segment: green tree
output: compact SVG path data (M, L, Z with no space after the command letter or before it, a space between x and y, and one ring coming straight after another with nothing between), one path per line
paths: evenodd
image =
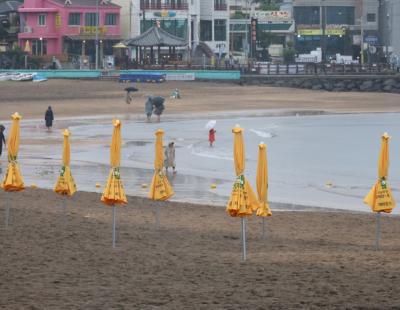
M294 48L294 44L292 41L288 41L290 42L287 42L287 45L283 52L283 57L284 63L289 64L289 63L293 63L295 61L296 51Z
M275 11L280 9L280 5L281 1L277 0L261 0L260 3L260 9L266 11Z

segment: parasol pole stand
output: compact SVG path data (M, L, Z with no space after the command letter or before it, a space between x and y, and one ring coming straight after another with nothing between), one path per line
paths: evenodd
M262 237L264 241L265 239L265 217L262 217Z
M112 205L112 210L113 208L112 215L112 220L113 224L112 231L112 245L115 249L116 239L116 209L115 205Z
M381 218L381 214L382 213L378 212L376 214L376 232L375 249L378 251L380 248L379 241L380 243L381 226L380 220Z
M246 221L245 217L241 217L241 221L242 237L242 245L243 249L242 256L242 262L245 262L246 260L246 224L245 220Z

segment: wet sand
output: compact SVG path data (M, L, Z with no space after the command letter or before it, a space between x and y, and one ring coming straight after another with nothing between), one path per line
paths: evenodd
M153 211L156 205L146 199L129 197L129 205L117 209L117 248L111 248L111 209L100 204L100 194L80 192L67 201L66 217L63 213L63 199L50 191L29 189L20 193L2 193L0 204L0 267L0 309L317 309L396 309L400 303L400 262L398 258L400 249L400 226L398 217L382 217L382 251L373 250L375 221L372 215L351 213L278 212L267 220L267 237L264 241L261 236L261 220L255 217L248 220L248 262L241 264L240 219L231 218L220 208L166 202L160 206L161 224L159 231L155 228ZM12 201L11 222L8 230L4 231L4 209L7 201Z
M171 114L181 114L189 117L195 113L208 113L272 109L296 110L320 110L340 113L357 112L400 112L400 94L348 92L342 93L285 88L250 86L243 86L233 83L185 82L176 82L172 81L160 84L136 84L139 92L134 94L135 98L131 105L125 104L125 89L129 84L114 81L80 80L50 80L42 83L0 82L0 120L8 120L11 114L17 111L25 118L43 118L48 105L52 105L56 118L91 116L96 115L137 114L144 115L144 103L146 94L161 95L169 98L173 89L178 88L182 96L181 100L167 100L164 116Z

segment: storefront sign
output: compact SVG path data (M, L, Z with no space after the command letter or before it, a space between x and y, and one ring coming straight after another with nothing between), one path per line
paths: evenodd
M174 17L176 16L176 12L172 11L164 11L166 10L159 12L153 12L154 16L161 17Z
M96 34L96 26L81 26L79 32L81 34ZM107 27L103 26L99 26L101 27L98 27L99 31L99 34L106 34L107 32Z
M308 36L323 35L323 30L321 29L298 29L297 34L303 36ZM325 35L339 36L344 35L345 35L345 29L342 29L339 28L335 29L325 29Z
M291 19L291 15L289 11L256 11L254 14L254 18L256 18L260 20L260 21L283 20L287 20Z
M364 42L365 42L371 45L376 45L378 44L378 40L377 36L367 36L364 38Z
M61 17L59 13L58 12L55 16L55 24L56 28L62 27L61 26Z

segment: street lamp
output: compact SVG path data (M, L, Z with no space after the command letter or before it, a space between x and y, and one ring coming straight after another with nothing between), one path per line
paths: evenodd
M96 27L95 44L95 69L98 70L99 46L99 0L96 0Z
M43 38L41 37L39 38L40 42L40 54L42 57L43 53Z

